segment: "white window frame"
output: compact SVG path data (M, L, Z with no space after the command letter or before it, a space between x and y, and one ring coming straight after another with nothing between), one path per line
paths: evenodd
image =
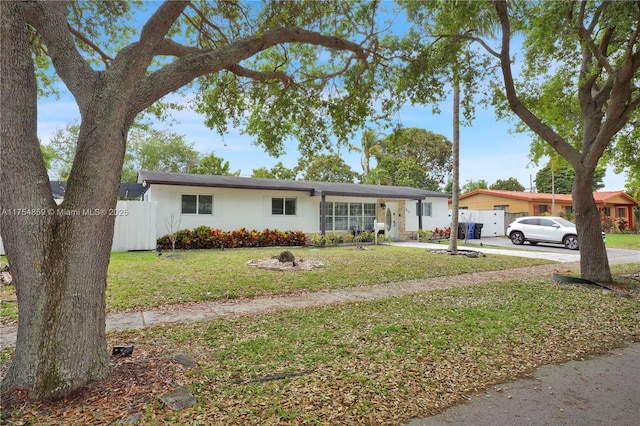
M376 218L376 209L377 203L367 202L356 202L334 201L325 203L326 208L325 217L325 231L346 232L354 230L362 231L367 229L366 223L372 231ZM352 215L352 212L359 212L359 214ZM320 213L320 222L323 216ZM336 215L338 209L340 214ZM321 210L321 202L319 207Z
M425 217L432 217L433 215L433 203L424 201L422 203L421 201L422 207L422 216ZM419 215L418 204L416 204L416 216L418 216ZM427 213L428 210L428 215Z
M293 197L271 197L271 216L297 216L297 198ZM275 200L280 200L282 203L282 213L274 213L274 208L273 204ZM287 209L287 203L293 203L293 212L290 211L291 208Z
M213 195L207 194L181 194L181 215L213 215ZM195 197L195 212L184 212L184 197ZM207 204L206 201L201 201L201 197L208 197L210 200L210 211L206 212L207 211L203 212L204 208Z

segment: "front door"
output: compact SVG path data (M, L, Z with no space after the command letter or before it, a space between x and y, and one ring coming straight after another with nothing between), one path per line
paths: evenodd
M385 237L389 238L394 239L398 238L398 203L392 203L386 202L385 225Z

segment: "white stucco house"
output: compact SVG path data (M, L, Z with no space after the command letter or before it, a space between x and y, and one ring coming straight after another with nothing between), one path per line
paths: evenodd
M157 202L156 235L160 237L169 233L167 221L172 217L179 222L179 229L192 228L204 225L230 232L241 227L254 230L272 229L301 231L309 235L330 232L346 233L355 230L373 230L375 222L384 223L385 232L394 239L415 239L418 229L430 230L449 226L448 194L405 187L269 179L211 175L141 171L137 179L146 189L143 200Z

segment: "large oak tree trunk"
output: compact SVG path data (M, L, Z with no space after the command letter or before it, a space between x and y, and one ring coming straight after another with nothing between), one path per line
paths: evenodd
M115 216L108 214L115 206L125 144L122 131L129 123L125 118L126 102L122 99L109 99L108 92L120 94L105 84L83 116L75 159L64 202L59 207L54 203L37 136L36 95L36 80L19 2L0 2L2 33L0 56L2 60L0 135L0 183L13 182L0 188L0 230L16 288L19 309L17 342L13 361L2 386L26 388L31 399L62 396L89 382L105 377L110 371L105 329L105 302L106 282ZM10 34L17 38L8 43L6 36Z

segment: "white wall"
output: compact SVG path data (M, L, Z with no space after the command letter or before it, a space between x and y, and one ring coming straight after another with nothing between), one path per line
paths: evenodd
M450 226L450 213L448 209L448 199L443 197L441 198L429 198L425 199L425 202L432 202L432 209L431 216L422 216L422 230L432 230L436 228L444 228ZM416 213L417 201L413 200L407 200L405 203L405 210L404 214L406 215L405 220L406 231L410 231L417 232L419 223L418 218Z
M156 236L161 237L169 233L165 220L170 220L171 213L179 223L178 229L193 228L204 225L226 231L230 231L243 227L250 229L262 230L266 228L284 230L297 230L310 234L320 232L320 207L321 197L298 191L272 191L245 189L213 188L190 186L178 186L154 184L146 191L145 200L156 201L158 204L156 220ZM183 195L213 195L213 215L181 214L181 197ZM432 217L423 216L423 230L449 226L449 219L447 205L447 198L431 198L426 201L432 202ZM295 216L271 215L271 197L289 197L297 199L297 210ZM415 212L416 201L406 200L407 211L401 213L406 215L406 231L418 231L418 219ZM353 201L368 203L377 203L377 198L367 197L348 197L326 196L326 202Z
M312 197L306 193L297 191L274 191L270 192L261 190L158 185L151 186L145 195L145 199L158 202L156 221L156 236L160 237L170 233L164 220L169 218L173 212L175 219L180 221L179 229L192 228L204 225L226 231L230 231L243 227L250 229L262 230L267 228L283 230L297 230L307 233L319 233L319 212L320 196ZM213 195L213 213L209 215L195 214L181 214L181 195ZM297 198L296 216L271 215L271 197Z

